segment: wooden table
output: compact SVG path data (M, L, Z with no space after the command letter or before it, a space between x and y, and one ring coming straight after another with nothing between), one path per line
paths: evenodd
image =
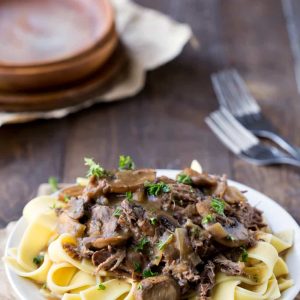
M138 166L161 168L181 168L189 165L190 161L195 158L199 160L206 170L217 173L227 173L229 177L244 183L270 196L287 209L296 220L300 223L300 171L289 167L255 167L233 156L216 138L204 123L204 117L210 112L217 108L217 103L210 81L210 74L222 68L234 66L242 73L266 114L278 127L281 133L300 147L300 97L296 89L291 52L280 0L139 0L138 2L171 15L177 20L191 24L196 38L200 41L201 49L195 50L188 46L180 57L167 65L149 74L145 89L135 97L117 103L98 105L61 120L40 121L19 125L5 126L0 129L0 225L4 226L10 221L20 217L24 204L34 196L40 183L46 182L49 176L57 176L61 181L72 182L76 176L85 174L84 157L93 157L107 168L116 166L119 154L130 154L135 160Z
M191 24L196 38L200 41L201 47L197 49L187 46L180 57L162 68L149 73L145 89L135 97L117 103L98 105L89 109L60 120L38 121L26 124L0 127L0 225L4 226L10 221L20 217L24 204L35 195L36 190L40 183L46 182L49 176L57 176L61 181L72 182L76 176L85 174L84 157L93 157L107 168L116 166L119 154L130 154L135 160L138 166L161 168L181 168L187 166L194 157L199 160L206 170L217 173L227 173L229 177L244 183L270 196L283 206L300 222L300 171L289 167L255 167L233 156L216 138L204 123L204 117L210 112L217 108L217 103L210 81L210 74L222 68L234 66L242 73L266 114L278 127L283 135L300 146L300 97L296 89L291 52L280 0L273 0L139 0L138 2L171 15L177 20Z

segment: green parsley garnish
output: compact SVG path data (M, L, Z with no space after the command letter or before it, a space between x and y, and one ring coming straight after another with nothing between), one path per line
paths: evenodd
M113 216L117 217L121 217L120 216L122 212L122 209L119 207L117 207L113 213Z
M214 221L216 219L212 216L214 215L208 214L204 217L203 216L202 223L203 224L207 224Z
M149 243L149 240L145 237L143 237L134 248L136 252L137 251L142 251L144 250L144 246Z
M129 191L125 193L126 197L126 199L130 202L134 201L133 200L133 193L130 191Z
M139 290L142 290L143 287L141 283L140 282L137 286L138 291Z
M157 196L162 193L166 193L170 192L170 187L166 184L162 182L155 183L145 182L144 185L149 196L150 195Z
M41 287L41 289L47 289L47 283L44 283Z
M98 284L98 288L96 289L101 290L105 290L106 288L106 286L104 284L100 283Z
M58 179L55 177L51 176L50 178L49 176L48 183L50 185L52 192L56 192L58 189Z
M237 239L235 237L231 235L227 235L226 238L228 240L233 241Z
M211 202L211 206L214 210L217 213L221 215L224 215L225 201L219 198L213 198Z
M135 169L135 164L130 156L121 155L119 158L119 170L131 170Z
M99 165L100 164L95 163L95 161L91 158L84 158L85 164L85 165L89 167L89 169L87 173L87 177L96 176L98 178L102 177L106 175L107 175L107 173L104 168Z
M190 176L182 173L183 174L179 174L177 177L177 182L185 184L190 185L192 184L192 180Z
M33 258L33 263L37 265L38 267L43 263L44 259L44 255L41 254L36 256Z
M48 207L51 209L56 209L56 203L54 203L50 206Z
M243 247L241 247L242 252L241 257L242 262L247 262L248 260L248 254L247 250Z
M151 269L145 269L142 274L143 278L153 277L154 276L158 275L158 273L156 272L152 272Z
M150 222L152 225L156 225L157 223L157 218L156 217L152 217L150 218Z
M166 239L168 240L163 241L159 241L157 244L158 249L160 250L164 250L165 248L170 242L173 238L173 234L170 234L168 238Z
M134 267L134 271L140 273L142 272L142 267L140 263L138 262L133 262Z
M64 202L66 202L66 203L70 201L71 197L70 199L70 196L66 195L64 195Z

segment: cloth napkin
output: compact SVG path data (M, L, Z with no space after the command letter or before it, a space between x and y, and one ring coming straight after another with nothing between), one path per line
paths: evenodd
M146 74L147 70L152 70L162 65L175 58L182 50L185 44L191 39L192 33L191 28L186 24L178 23L167 16L157 11L138 5L130 0L111 0L116 12L116 24L118 32L123 44L126 48L129 57L129 61L126 68L123 68L113 80L107 89L98 96L71 107L63 108L45 112L26 112L16 113L0 112L0 126L7 123L17 123L26 122L37 119L61 118L67 115L91 106L95 103L117 101L135 95L144 87Z

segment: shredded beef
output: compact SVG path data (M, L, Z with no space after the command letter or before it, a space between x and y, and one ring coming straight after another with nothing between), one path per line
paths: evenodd
M182 299L194 291L201 300L208 299L215 283L215 272L221 272L234 276L242 274L244 265L240 260L241 250L256 245L256 231L266 226L263 221L262 212L250 205L243 194L236 189L227 185L226 176L220 177L197 172L187 167L181 174L186 180L185 184L163 176L157 178L154 170L148 169L107 172L102 176L91 176L87 188L73 190L74 194L66 206L58 211L58 232L70 234L77 238L77 245L65 244L64 248L71 257L78 259L86 258L91 260L95 267L95 272L106 271L116 277L126 277L140 281L145 290L134 292L138 300L147 297L155 299L172 299ZM159 294L163 286L166 292Z
M219 254L221 255L216 256L213 261L214 261L215 264L220 271L228 275L240 275L244 272L243 271L244 264L240 262L235 262L228 259L223 255Z

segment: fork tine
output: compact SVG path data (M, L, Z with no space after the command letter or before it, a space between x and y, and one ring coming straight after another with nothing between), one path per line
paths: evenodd
M210 114L210 118L217 124L223 132L231 141L233 143L238 147L239 147L241 151L244 151L255 145L259 143L258 139L250 132L241 125L226 109L223 108L218 111L216 111Z
M205 120L206 123L219 139L226 147L234 153L234 154L239 155L241 151L241 149L233 143L233 141L229 139L227 135L226 135L220 127L215 121L214 119L209 116L210 117L206 117Z
M248 89L245 82L242 78L237 71L238 70L233 70L232 75L234 77L236 84L237 87L241 93L242 96L243 94L245 98L245 102L247 103L249 111L252 113L258 113L260 112L260 108L255 99L251 94Z
M241 114L239 102L237 100L237 93L233 92L234 86L230 88L229 85L232 85L232 79L230 75L227 70L226 70L213 74L212 77L214 90L217 96L220 106L222 106L226 108L231 111L234 115L239 115Z
M243 139L250 141L248 142L254 145L259 143L259 139L247 129L238 121L237 121L229 111L223 108L221 108L220 111L225 119L235 128L242 138L243 137L245 138Z
M213 83L214 89L217 95L220 105L228 109L236 116L241 116L247 114L255 113L259 113L260 109L256 101L249 92L247 88L245 83L239 74L235 69L227 69L229 70L224 70L217 73L213 74Z
M226 135L231 139L233 143L241 149L241 151L246 149L249 148L249 144L247 142L239 133L230 122L227 121L225 116L223 115L221 111L218 111L211 114L211 118L215 120L215 122L219 124L219 125L223 130Z

